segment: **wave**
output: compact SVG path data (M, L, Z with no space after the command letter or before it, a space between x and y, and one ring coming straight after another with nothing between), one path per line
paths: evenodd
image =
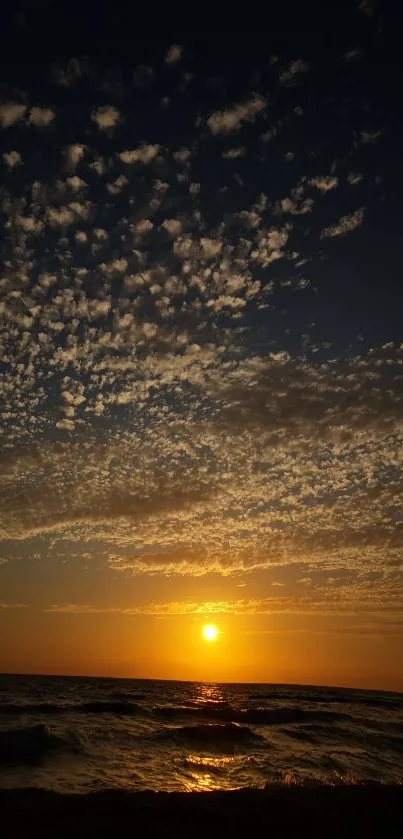
M23 704L11 703L0 703L0 714L9 715L36 714L45 715L74 714L110 714L131 716L145 714L146 710L135 702L118 701L90 701L74 704L40 703L27 703Z
M226 704L203 706L190 704L182 705L169 705L155 706L150 710L144 705L124 699L122 695L122 699L85 701L80 703L61 703L39 702L17 703L0 703L0 715L9 715L13 716L28 714L40 716L85 714L127 716L153 716L167 720L184 719L194 719L205 721L263 726L268 725L280 725L296 723L315 722L329 723L346 720L352 722L355 718L349 713L336 710L289 707L249 708L239 709Z
M125 701L89 701L73 707L75 712L84 713L125 715L130 716L143 714L145 713L145 709L136 703Z
M110 695L113 702L114 701L119 700L117 701L131 702L134 700L139 701L137 700L146 699L146 695L144 692L132 691L122 691L118 690L116 691L112 691Z
M398 709L403 709L403 694L396 694L380 696L375 696L361 695L353 690L347 693L334 693L330 694L322 693L306 693L299 690L298 692L290 691L282 693L281 698L290 701L302 701L307 704L343 704L365 706L377 708ZM250 694L250 699L263 701L265 700L278 701L280 697L278 693L274 692L266 693L254 693Z
M154 714L167 719L184 718L188 717L213 720L225 723L234 723L252 725L271 725L304 722L308 720L314 720L324 722L349 719L349 714L324 710L315 710L295 708L272 708L266 709L262 708L241 710L228 706L212 708L208 707L170 706L160 706L153 709Z
M188 725L167 729L157 732L157 736L161 739L170 740L176 744L189 746L194 748L217 749L224 750L229 748L232 750L237 746L245 747L246 746L265 742L263 738L253 732L249 727L240 725L236 723L229 723L225 724L210 724Z
M14 728L7 730L0 730L0 764L17 763L29 763L36 762L49 752L63 752L68 751L77 753L82 751L82 745L76 732L69 732L62 736L53 734L46 724L42 723L37 725L20 728Z
M66 706L64 706L52 703L26 703L22 704L14 703L0 703L0 714L13 715L28 713L38 713L46 715L49 714L56 714L65 712Z

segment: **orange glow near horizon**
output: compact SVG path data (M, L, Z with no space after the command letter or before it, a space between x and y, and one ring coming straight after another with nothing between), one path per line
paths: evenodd
M343 631L344 620L337 617L324 619L320 616L218 614L216 623L205 623L199 614L160 617L153 615L133 615L99 612L75 613L38 611L22 608L13 610L0 609L0 637L8 637L8 643L0 648L0 672L58 674L213 682L245 682L331 685L392 690L403 690L403 684L398 666L401 650L398 638L388 638L381 634L368 640L365 634L352 636ZM216 641L205 640L204 631L208 625L217 629Z

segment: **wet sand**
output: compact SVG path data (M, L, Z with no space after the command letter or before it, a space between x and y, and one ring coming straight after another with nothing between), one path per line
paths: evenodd
M272 839L305 837L327 839L356 837L385 839L403 837L403 786L369 785L326 787L273 786L265 790L246 790L230 792L188 793L128 793L113 791L82 795L64 795L37 790L0 790L0 839L120 839L124 837L186 837L192 839L218 837L267 837Z

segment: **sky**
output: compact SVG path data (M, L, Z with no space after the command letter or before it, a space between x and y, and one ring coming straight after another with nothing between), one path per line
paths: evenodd
M0 280L0 671L11 672L99 674L132 677L334 684L403 690L403 559L402 536L403 353L401 267L402 144L396 24L384 3L351 0L345 4L280 5L268 26L247 29L139 30L133 10L110 6L93 18L38 2L15 5L5 20L0 79L0 197L2 270ZM206 644L200 632L206 622L218 626L217 641Z

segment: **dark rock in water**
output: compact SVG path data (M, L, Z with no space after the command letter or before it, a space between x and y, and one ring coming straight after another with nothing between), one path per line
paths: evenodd
M31 760L40 756L48 747L51 739L50 730L45 724L39 724L37 725L25 728L0 731L0 762L10 762L17 761L22 762Z
M193 747L215 750L217 748L224 751L230 748L231 750L238 745L245 746L262 738L252 732L250 728L234 723L227 724L206 724L182 726L174 728L161 732L161 736L167 739L171 739L176 743L183 743Z

